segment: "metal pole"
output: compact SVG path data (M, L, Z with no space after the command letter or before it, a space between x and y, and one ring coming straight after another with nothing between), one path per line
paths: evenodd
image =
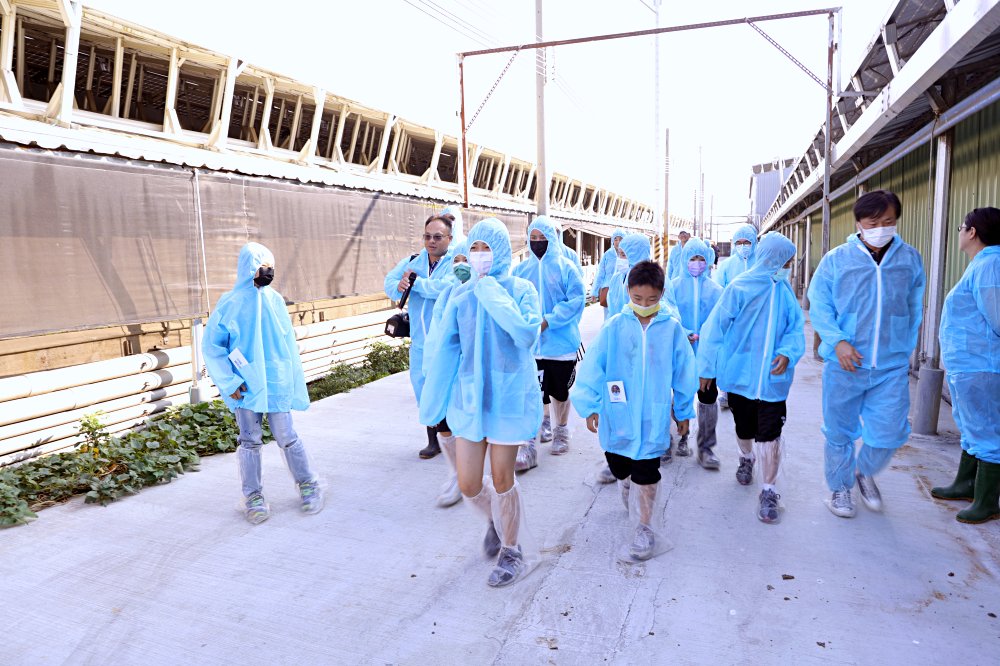
M537 164L536 169L537 215L547 215L549 202L549 179L547 175L545 151L545 105L544 94L546 71L546 61L544 49L538 49L536 55L536 120ZM542 0L536 0L536 39L541 41L543 27Z
M664 200L663 216L664 254L664 263L668 259L669 237L670 226L669 207L669 188L670 166L669 133L669 128L665 129L664 154L665 158L664 167Z
M937 138L937 151L933 190L932 231L932 243L930 259L930 283L927 290L927 309L923 325L922 363L919 370L917 392L912 421L913 431L918 434L932 435L937 433L944 371L940 369L940 346L938 336L944 295L944 272L947 248L950 177L953 143L953 132L948 132Z
M830 225L831 221L830 198L832 153L832 128L833 70L835 49L834 34L835 15L832 11L828 14L829 26L828 54L827 83L824 134L824 164L823 187L822 226L822 254L825 255L830 249Z
M661 135L660 130L661 122L660 59L660 37L658 33L654 39L654 139L655 143L654 168L654 173L661 163ZM664 211L658 210L660 206L659 178L655 178L654 183L654 218ZM663 0L654 0L655 27L660 28L660 11ZM667 235L664 233L661 244L661 259L666 259Z
M464 86L464 56L460 54L458 58L460 85L460 95L461 99L460 106L461 138L461 168L463 187L463 208L468 210L469 206L468 178L467 155L468 157L467 146L466 113Z

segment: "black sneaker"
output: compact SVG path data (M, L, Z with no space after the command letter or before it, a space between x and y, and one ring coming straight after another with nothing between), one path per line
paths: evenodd
M739 484L746 486L751 484L753 480L753 467L754 463L753 459L741 456L740 459L739 466L736 472L736 478Z
M525 572L526 567L521 549L518 545L517 547L503 547L500 551L496 566L489 576L488 583L491 587L501 587L509 585Z
M483 545L483 551L486 556L492 558L497 556L500 551L501 547L500 539L492 521L488 525L488 530L484 538Z
M432 443L428 443L426 447L420 450L418 454L421 459L431 459L441 453L440 445L436 441Z
M772 490L765 489L760 492L759 500L760 504L758 513L758 517L762 522L769 523L777 523L779 520L778 501L781 497Z

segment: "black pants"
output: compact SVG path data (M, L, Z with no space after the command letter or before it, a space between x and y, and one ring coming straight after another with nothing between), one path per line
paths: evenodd
M786 419L786 401L770 402L752 399L730 392L729 397L729 405L733 415L737 437L741 439L754 439L759 442L776 441L781 436L783 425Z
M648 459L636 460L610 452L605 453L610 470L617 480L623 480L631 477L631 481L638 485L651 485L659 482L661 478L659 457Z
M576 361L571 359L566 361L543 359L536 359L536 364L540 377L539 381L543 396L543 404L550 404L550 398L563 403L569 400L569 391L575 381Z
M699 403L707 405L716 403L719 393L717 386L716 379L712 378L709 388L703 392L700 387L697 394Z

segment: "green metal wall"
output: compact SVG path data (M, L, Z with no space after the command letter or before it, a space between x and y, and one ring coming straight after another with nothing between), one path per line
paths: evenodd
M954 134L944 286L946 293L958 281L968 264L967 258L958 249L957 229L968 212L977 207L1000 206L1000 101L954 127ZM887 189L896 193L901 199L903 210L899 228L900 236L920 252L924 262L925 272L930 273L934 161L930 141L864 182L864 190ZM831 247L839 246L855 227L852 209L856 196L852 193L835 200L831 206ZM821 259L822 226L819 212L810 215L812 239L810 262L813 272Z

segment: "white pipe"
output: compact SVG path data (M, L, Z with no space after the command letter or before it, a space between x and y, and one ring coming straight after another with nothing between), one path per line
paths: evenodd
M191 351L189 347L175 348L53 370L37 372L0 379L0 402L24 398L137 373L145 372L190 362Z
M191 368L190 363L169 368L128 376L83 386L79 386L19 400L0 403L0 426L59 412L85 407L116 398L146 391L180 382L189 382L191 378Z
M179 395L188 391L190 382L176 384L146 392L115 399L79 409L60 412L39 418L22 421L0 427L0 443L12 437L29 433L34 433L72 422L77 422L85 416L96 411L110 412Z

